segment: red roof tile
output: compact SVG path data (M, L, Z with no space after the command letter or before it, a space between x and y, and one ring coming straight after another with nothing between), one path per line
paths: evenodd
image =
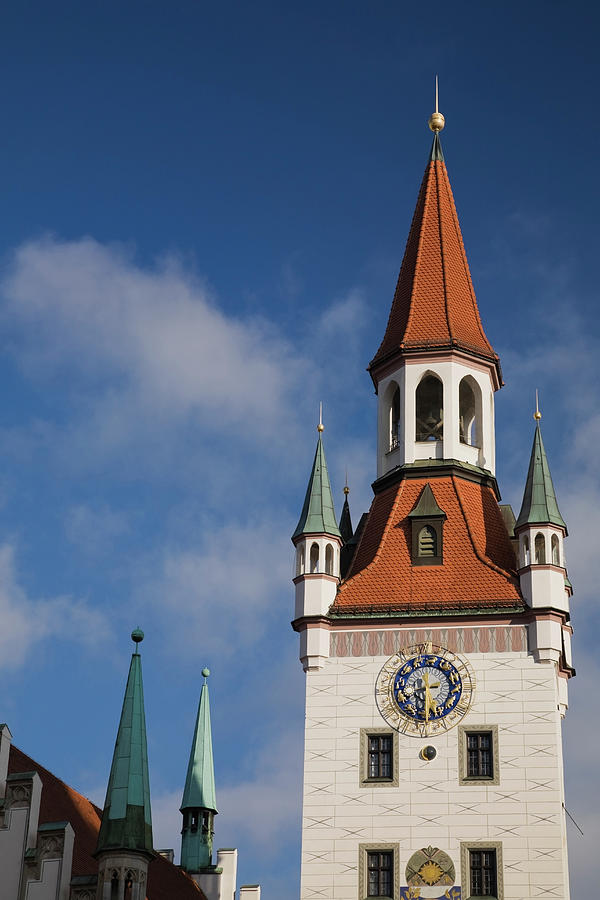
M485 335L479 313L445 162L433 158L428 164L421 186L384 338L370 366L371 371L387 358L405 350L453 348L464 350L498 363L498 359Z
M95 851L102 811L87 799L13 745L10 750L8 773L37 772L43 784L39 823L69 821L74 830L75 836L72 871L72 876L97 874L98 862L92 855ZM148 879L148 900L206 900L205 895L183 871L162 857L157 857L150 863Z
M433 478L405 479L376 495L347 578L340 587L331 611L340 614L347 612L376 612L479 609L524 607L518 586L514 553L494 493L490 487L452 475ZM437 502L447 516L443 528L443 564L438 566L413 566L411 559L411 525L408 516L428 482Z

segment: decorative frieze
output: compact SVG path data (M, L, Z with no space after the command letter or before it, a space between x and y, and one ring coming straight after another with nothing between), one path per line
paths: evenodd
M458 653L490 653L527 652L527 628L523 625L499 625L497 626L477 626L431 629L390 629L382 630L368 629L353 631L332 630L330 634L330 657L390 656L397 650L416 644L430 641Z

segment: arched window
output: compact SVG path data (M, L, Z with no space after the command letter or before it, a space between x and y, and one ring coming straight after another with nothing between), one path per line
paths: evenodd
M304 546L298 546L296 552L296 576L304 574Z
M318 573L319 569L319 547L317 543L312 543L310 551L310 573Z
M534 546L535 548L535 564L546 564L545 539L543 533L538 533L535 538Z
M481 392L479 386L473 377L469 375L462 379L459 386L459 433L461 442L472 446L481 447Z
M426 525L419 531L418 540L418 557L435 557L438 555L437 550L437 535L435 530L433 527Z
M111 889L110 896L111 900L118 900L119 892L119 879L117 871L113 871L111 878Z
M524 536L523 541L523 565L527 567L530 563L530 547L529 540L528 536Z
M333 560L334 556L332 544L327 544L325 554L325 572L329 575L333 575Z
M551 540L551 544L552 564L560 567L560 553L559 540L557 535L553 533Z
M124 896L124 900L132 900L133 888L133 881L134 881L132 872L128 870L125 881Z
M437 441L443 439L443 385L439 378L433 375L426 375L419 384L416 391L416 441Z
M392 398L392 401L390 411L390 450L394 449L398 446L399 442L400 412L400 391L397 385Z

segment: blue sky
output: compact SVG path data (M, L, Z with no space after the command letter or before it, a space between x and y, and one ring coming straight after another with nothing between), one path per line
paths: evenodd
M600 734L588 702L598 683L595 630L599 623L595 581L600 485L595 459L600 441L597 279L598 216L597 11L590 3L423 4L134 2L83 3L6 3L0 31L0 197L0 375L4 387L0 415L0 652L3 712L19 746L78 788L102 803L127 671L131 628L141 623L156 842L178 848L180 799L204 664L210 666L218 797L217 845L240 847L240 883L261 881L265 900L292 900L298 896L303 680L290 621L293 608L291 535L300 509L313 454L318 401L325 403L326 449L339 510L347 465L354 521L368 508L375 469L375 403L366 369L383 331L429 146L434 74L439 72L444 148L486 332L502 359L506 384L497 399L498 476L504 500L518 507L529 457L534 389L540 388L544 436L563 514L569 524L577 677L566 727L567 806L586 833L570 832L574 897L591 892L600 822L589 791L591 741Z

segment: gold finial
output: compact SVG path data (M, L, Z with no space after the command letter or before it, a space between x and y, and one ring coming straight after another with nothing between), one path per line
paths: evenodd
M435 83L435 112L430 117L428 121L429 127L436 134L443 130L445 123L445 117L439 112L438 103L438 77L436 74Z
M317 427L318 432L321 433L324 431L324 426L322 422L322 402L320 402L319 415L319 423Z
M343 491L343 492L346 496L349 494L350 490L348 484L348 471L346 466L345 479L345 485Z
M542 417L542 415L539 409L539 404L538 389L536 389L536 409L533 415L533 418L537 421L539 421Z

